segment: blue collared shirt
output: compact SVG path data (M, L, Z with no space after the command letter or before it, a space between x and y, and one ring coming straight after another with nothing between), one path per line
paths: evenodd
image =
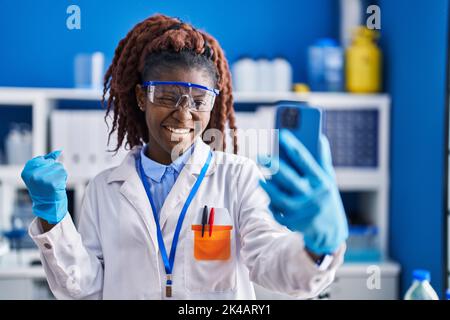
M175 183L176 180L184 166L187 162L192 152L193 152L194 144L169 165L161 164L144 155L148 145L144 145L141 150L140 155L141 163L148 182L149 182L151 195L157 212L156 211L158 218L160 215L160 211L167 196Z

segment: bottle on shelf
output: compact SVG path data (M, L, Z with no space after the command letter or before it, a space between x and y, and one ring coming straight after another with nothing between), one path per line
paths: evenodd
M29 125L24 123L13 123L9 132L5 140L6 163L10 165L18 165L25 164L32 156L32 135L31 130Z
M293 74L292 67L288 60L282 57L278 56L276 58L270 59L266 57L262 57L256 60L249 57L243 57L238 60L232 65L231 70L233 81L233 89L237 92L253 92L290 92L292 89L292 80Z
M407 291L404 298L406 300L439 300L438 295L432 287L430 283L430 271L418 269L413 271L413 283Z
M381 88L381 52L375 41L379 35L376 31L367 29L365 26L361 26L355 29L354 34L353 42L346 50L346 90L353 93L372 93L379 92Z
M324 38L325 39L320 39L312 46L308 47L308 81L310 86L313 91L342 91L344 83L343 76L343 65L344 61L342 49L334 39Z
M248 57L243 57L236 61L233 65L231 70L233 78L233 86L235 91L242 92L253 92L257 91L257 74L258 70L256 61Z
M262 57L256 60L257 68L257 91L262 92L269 92L273 91L273 82L272 84L273 79L272 66L271 62L268 58Z
M14 124L11 125L11 128L7 136L5 141L6 155L7 164L12 165L20 164L21 158L20 150L21 146L22 138L18 125L14 123Z
M271 91L278 92L288 92L292 90L292 67L288 60L280 56L273 59L272 64L272 86Z
M102 52L96 52L92 53L80 53L75 56L74 64L75 86L77 88L91 89L98 90L103 87L103 80L105 57Z

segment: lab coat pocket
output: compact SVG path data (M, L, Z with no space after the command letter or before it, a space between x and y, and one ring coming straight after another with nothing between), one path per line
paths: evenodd
M231 253L231 233L232 227L231 225L223 226L214 226L210 234L209 229L209 224L205 229L202 237L202 225L193 225L192 229L194 232L194 258L197 260L229 260Z
M193 219L186 248L186 266L185 271L186 287L189 292L194 293L217 293L231 291L236 288L236 250L234 242L234 232L235 232L230 214L226 208L215 208L215 222L211 234L209 232L209 225L205 226L203 237L202 236L202 230L201 219Z

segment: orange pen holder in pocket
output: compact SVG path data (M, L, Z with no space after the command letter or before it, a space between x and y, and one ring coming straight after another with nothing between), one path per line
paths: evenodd
M209 225L206 224L203 237L202 236L202 225L192 225L192 229L194 232L194 256L196 260L227 260L230 258L231 250L231 235L232 225L214 225L213 227L211 237L209 234Z

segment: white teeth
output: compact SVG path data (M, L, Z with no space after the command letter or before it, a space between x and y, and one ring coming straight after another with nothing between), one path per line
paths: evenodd
M181 134L185 134L190 132L190 129L188 128L180 128L166 127L168 130L174 133Z

